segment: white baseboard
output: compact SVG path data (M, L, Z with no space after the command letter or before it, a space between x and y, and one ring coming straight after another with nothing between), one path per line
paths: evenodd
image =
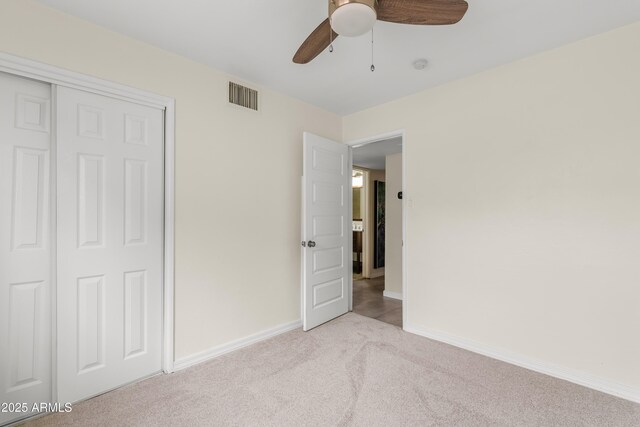
M640 403L640 389L591 375L587 373L536 360L523 355L451 335L438 331L434 331L411 324L405 324L404 331L441 342L508 363L570 382L634 402Z
M290 323L283 324L255 334L239 339L230 342L189 356L178 359L174 363L174 371L178 371L220 356L222 355L279 335L302 327L302 321L298 320Z
M402 300L403 298L402 293L384 290L383 295L385 297L391 298L393 299Z

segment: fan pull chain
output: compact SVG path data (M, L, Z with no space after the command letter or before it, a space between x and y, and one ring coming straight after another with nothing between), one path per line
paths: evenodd
M371 72L373 72L375 71L374 58L374 31L372 27L371 34Z

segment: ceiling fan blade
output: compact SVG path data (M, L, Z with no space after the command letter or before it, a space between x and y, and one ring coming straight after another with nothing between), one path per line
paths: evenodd
M419 25L445 25L457 23L465 14L468 8L468 3L463 0L378 0L378 20L395 23Z
M332 39L334 40L339 36L331 28L329 19L328 18L320 24L308 37L302 44L296 53L293 58L293 62L299 64L305 64L310 62L330 45L331 41L330 36L330 31L333 35Z

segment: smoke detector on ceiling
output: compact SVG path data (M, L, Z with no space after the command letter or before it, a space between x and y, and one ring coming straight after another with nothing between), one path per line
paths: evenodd
M423 70L427 67L428 63L428 60L422 58L414 61L413 64L414 69L419 70Z

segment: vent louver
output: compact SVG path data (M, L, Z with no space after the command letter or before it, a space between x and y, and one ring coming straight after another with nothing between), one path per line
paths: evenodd
M258 91L241 85L233 82L229 82L229 102L232 104L251 109L251 110L258 111Z

